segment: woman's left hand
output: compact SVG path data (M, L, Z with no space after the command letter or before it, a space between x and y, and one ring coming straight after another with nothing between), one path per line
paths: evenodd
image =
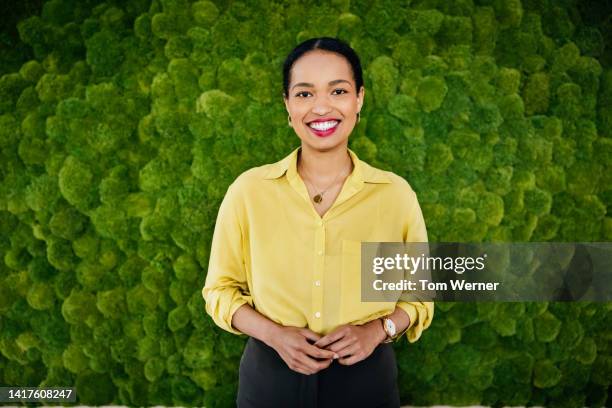
M338 355L338 363L345 365L351 365L368 357L374 350L386 337L381 322L377 320L361 325L343 325L338 327L334 330L321 338L314 343L315 346L333 351Z

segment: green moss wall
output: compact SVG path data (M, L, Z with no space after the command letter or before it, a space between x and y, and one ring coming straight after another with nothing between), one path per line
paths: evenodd
M367 92L361 120L349 144L364 160L405 177L418 193L432 241L612 241L612 77L611 54L612 12L608 2L535 0L311 1L198 1L172 0L96 1L54 0L43 3L40 13L20 20L17 26L23 60L10 51L0 76L0 379L2 385L76 386L80 404L233 406L244 340L218 329L205 312L201 295L216 212L227 187L243 170L283 158L299 141L287 124L281 96L281 63L298 42L313 36L336 35L348 41L362 57ZM434 322L416 344L396 344L403 404L604 406L612 378L611 303L544 303L468 304L437 303Z

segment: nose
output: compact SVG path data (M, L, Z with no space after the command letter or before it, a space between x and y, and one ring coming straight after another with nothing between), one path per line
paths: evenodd
M312 111L316 114L319 115L324 115L330 112L332 109L331 105L327 96L328 95L324 95L322 96L318 96L316 97Z

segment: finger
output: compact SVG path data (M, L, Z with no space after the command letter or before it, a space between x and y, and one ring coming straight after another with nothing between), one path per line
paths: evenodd
M340 332L337 332L331 333L323 337L314 343L314 346L322 348L324 348L330 344L344 337L344 332L338 331Z
M295 364L293 368L291 369L294 371L305 375L309 375L312 373L310 369L301 364Z
M337 341L326 348L326 350L328 350L332 351L338 355L340 355L340 351L352 346L355 342L345 338L342 339L338 341Z
M334 361L333 359L329 359L318 363L318 367L317 372L329 367L332 363Z
M340 350L335 353L339 356L338 361L342 364L344 364L347 360L348 359L358 353L360 349L359 349L358 345L354 344L349 345L351 346L346 347L341 350Z
M354 354L356 355L351 355L350 357L338 359L338 362L343 365L352 365L364 359L358 354Z
M335 353L332 351L320 348L310 344L306 346L304 350L306 355L313 357L320 358L329 359L333 359Z
M305 364L305 359L303 358L304 354L302 352L301 354L302 357L298 356L293 360L292 364L286 363L292 370L300 373L303 374L309 375L313 373L313 369L306 363Z
M330 344L337 340L337 339L342 337L345 333L345 329L346 325L342 325L333 330L320 338L315 344L315 345L323 348L325 345Z
M304 354L304 358L300 361L300 364L304 366L309 370L311 371L308 372L314 373L319 371L329 366L333 360L329 359L324 361L318 361L311 358L305 355Z
M338 353L340 357L337 362L344 365L349 365L354 364L359 361L363 360L361 349L357 346L353 345L353 346L345 348L344 350L340 350Z
M301 331L301 334L308 339L314 341L318 341L321 337L322 336L317 333L316 333L309 329L305 328L304 327Z

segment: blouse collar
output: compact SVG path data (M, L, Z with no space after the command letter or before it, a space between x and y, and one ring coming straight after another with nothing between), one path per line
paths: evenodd
M357 187L361 187L362 183L392 183L386 172L371 166L367 163L360 160L354 151L347 147L347 149L355 167L349 177L350 182ZM297 160L298 152L302 147L297 147L292 152L282 159L270 165L268 171L264 173L264 179L275 179L281 177L286 173L289 179L293 179L297 174Z

